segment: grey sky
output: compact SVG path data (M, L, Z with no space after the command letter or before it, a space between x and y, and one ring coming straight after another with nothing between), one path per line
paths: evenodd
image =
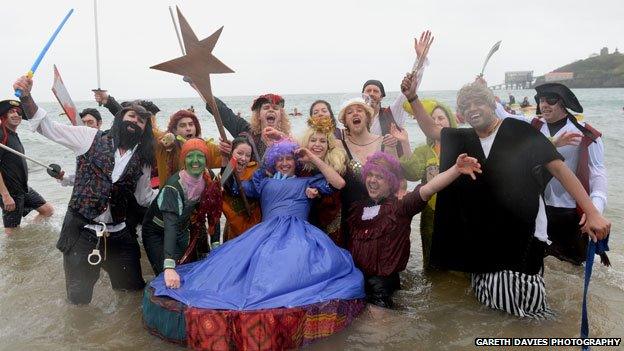
M254 95L270 91L284 94L346 92L358 91L367 78L381 79L388 91L397 91L403 73L411 67L414 55L412 38L425 29L431 29L436 38L430 52L431 64L425 74L421 90L456 89L473 78L480 69L487 51L498 39L504 42L485 71L489 83L501 83L506 70L534 70L538 75L598 51L604 46L624 48L624 6L621 0L569 1L401 1L338 0L296 1L162 1L98 0L99 14L102 86L119 98L194 97L194 91L173 74L150 70L150 66L181 55L167 6L178 4L201 40L222 26L226 26L213 53L237 73L213 76L214 95ZM53 30L68 10L73 7L75 11L36 72L34 96L41 101L52 101L52 63L57 65L74 100L92 99L91 89L96 87L94 36L92 0L26 1L14 2L5 18L2 35L5 46L0 62L1 98L11 98L13 79L27 71Z

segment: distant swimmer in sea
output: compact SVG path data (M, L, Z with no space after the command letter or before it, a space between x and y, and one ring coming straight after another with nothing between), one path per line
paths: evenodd
M302 115L298 110L296 107L294 109L293 107L293 112L289 113L289 116L297 117L298 116L302 116Z

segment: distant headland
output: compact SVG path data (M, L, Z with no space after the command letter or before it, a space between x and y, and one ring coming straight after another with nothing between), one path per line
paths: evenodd
M506 72L505 77L505 83L493 86L492 89L527 89L537 85L549 82L561 82L571 88L620 88L624 87L624 54L620 53L616 47L614 53L609 53L609 49L605 47L601 49L599 54L594 53L587 58L579 60L556 69L541 76L533 77L533 71Z

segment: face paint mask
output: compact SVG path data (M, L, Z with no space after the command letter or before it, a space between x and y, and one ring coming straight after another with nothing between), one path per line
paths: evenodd
M206 159L204 154L200 151L190 151L185 158L185 168L188 174L194 177L200 177L204 171L206 166Z

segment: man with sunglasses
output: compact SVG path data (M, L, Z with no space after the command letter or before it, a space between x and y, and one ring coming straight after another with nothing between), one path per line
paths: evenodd
M561 83L547 83L535 87L537 93L535 97L538 118L533 119L531 124L543 134L555 141L556 150L565 158L566 165L575 172L599 213L603 213L607 203L607 175L604 163L604 146L601 137L601 133L586 123L578 122L575 116L568 111L583 112L583 108L576 97L570 89ZM553 243L547 247L546 253L568 262L578 265L585 261L588 241L586 237L581 233L579 224L583 213L572 196L566 191L557 179L552 179L547 185L544 192L548 222L548 236ZM608 258L604 252L601 256L603 264L608 264Z

